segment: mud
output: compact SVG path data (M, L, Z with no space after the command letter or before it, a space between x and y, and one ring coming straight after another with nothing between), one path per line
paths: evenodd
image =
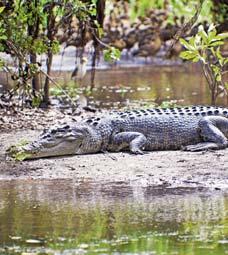
M10 146L22 139L33 140L41 132L32 130L23 130L11 132L2 132L0 135L0 180L6 180L21 179L25 180L38 179L52 180L57 179L73 179L75 180L84 178L94 180L97 182L129 182L139 187L156 186L162 186L168 189L180 187L187 188L197 188L195 189L208 188L214 190L228 190L228 149L218 151L198 152L193 153L180 151L159 151L149 152L144 155L133 155L124 152L104 154L80 155L33 160L21 162L17 162L10 160L5 157L5 150Z

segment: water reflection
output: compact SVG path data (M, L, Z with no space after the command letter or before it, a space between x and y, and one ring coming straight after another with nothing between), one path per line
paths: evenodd
M81 180L29 181L18 181L0 182L0 254L22 254L22 252L32 252L37 254L127 254L225 254L228 250L227 242L228 234L227 214L228 210L228 199L226 195L205 193L193 190L170 190L163 186L153 187L141 187L134 183L124 182L97 183L90 179Z

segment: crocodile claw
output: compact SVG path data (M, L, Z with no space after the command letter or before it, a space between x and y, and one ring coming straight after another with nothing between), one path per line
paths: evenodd
M195 152L200 151L209 150L214 149L212 150L220 148L219 147L216 143L210 142L202 142L204 143L199 143L195 145L191 145L185 146L182 147L182 150L187 151Z
M133 154L140 155L144 155L144 152L142 150L138 149L131 149L131 153Z

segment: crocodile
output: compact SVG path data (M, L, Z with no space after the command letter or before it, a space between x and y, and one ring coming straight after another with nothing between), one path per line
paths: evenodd
M44 130L38 139L22 147L21 150L27 153L27 159L78 154L83 154L112 151L110 152L127 151L136 154L142 154L146 151L163 150L175 150L182 149L188 151L196 151L216 149L222 149L228 147L228 108L211 106L192 106L190 107L158 108L122 111L112 113L104 115L87 118L79 122L72 124L64 124L60 126L53 126L52 128Z

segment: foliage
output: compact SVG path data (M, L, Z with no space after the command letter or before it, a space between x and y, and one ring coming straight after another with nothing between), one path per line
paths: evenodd
M82 30L89 31L92 35L93 40L101 44L106 48L104 51L104 57L106 61L117 61L120 57L120 51L103 43L99 40L104 32L102 26L98 21L97 0L86 1L80 0L60 0L56 1L44 0L33 0L29 1L19 0L5 0L0 2L0 52L4 52L10 54L14 59L15 66L12 68L0 58L0 69L4 68L11 76L15 83L15 87L13 91L22 91L20 97L24 100L28 98L31 106L37 106L46 98L47 100L49 93L49 78L51 70L52 60L53 54L59 53L60 47L60 42L57 33L61 28L70 24L73 19L77 19L79 23L78 33L83 33ZM130 0L129 4L131 11L131 16L134 18L141 15L145 15L150 8L166 9L169 23L175 23L175 18L184 17L186 20L194 14L196 5L200 1L194 0L189 1L185 0L169 0L165 1L161 0L144 0L140 1L134 0ZM199 20L212 20L213 3L218 0L205 0ZM46 54L47 58L46 67L41 66L38 62L38 55ZM44 86L38 76L40 70L47 69L47 74ZM84 37L81 35L82 41Z
M5 8L3 12L1 12L1 32L4 31L4 36L0 43L2 51L4 51L13 55L16 54L15 49L7 42L11 42L17 50L21 53L21 57L26 55L30 53L37 53L39 54L46 53L48 49L56 49L56 42L52 43L49 42L47 37L45 34L45 30L47 23L47 13L43 11L47 5L49 1L23 1L15 0L13 4L12 3L9 9ZM41 26L41 30L43 30L39 35L39 37L33 40L32 34L27 32L29 28L35 24L38 19Z
M144 16L147 10L151 9L152 8L157 8L162 9L164 4L164 1L162 0L150 0L152 1L144 0L138 1L134 0L130 0L130 6L131 18L134 19L139 16Z
M131 15L132 19L134 19L139 16L144 16L148 10L152 8L159 9L167 9L168 13L168 22L172 24L176 23L175 22L175 18L178 17L178 18L183 17L187 19L191 18L194 15L196 7L200 1L196 0L190 0L192 1L185 0L179 1L181 0L171 0L167 1L161 0L151 0L153 1L144 0L140 1L132 0L130 2L131 11ZM211 0L207 0L204 5L200 16L199 17L199 21L212 21L212 18L211 9L213 5Z
M224 40L228 37L228 33L222 33L218 34L214 25L213 24L209 27L207 33L201 25L197 34L186 41L185 39L180 39L181 44L186 48L186 51L183 51L180 55L181 58L194 62L200 62L203 68L204 74L207 80L211 93L211 103L214 104L216 103L216 99L220 94L225 93L227 94L228 88L228 84L223 81L223 76L225 67L228 63L228 59L222 56L220 49L220 46L224 44Z
M174 101L163 101L160 105L159 107L164 108L171 108L178 107L178 104Z
M212 11L213 15L213 19L215 23L227 26L228 22L228 5L226 1L222 0L212 0L213 4Z
M21 142L17 144L12 146L7 149L7 154L11 157L17 161L22 161L29 157L30 155L31 154L23 150L23 146L27 145L29 142L25 140L21 140L23 141L19 141Z
M117 49L114 47L109 47L108 49L104 50L104 60L108 62L115 61L120 59L121 52Z
M11 1L7 1L0 2L0 52L4 52L9 54L15 59L15 67L11 68L0 58L0 65L11 74L11 78L15 81L15 90L22 89L23 98L30 98L32 102L32 105L37 105L40 101L40 95L43 96L48 95L49 85L48 87L49 79L50 78L46 77L44 89L39 95L38 90L42 87L40 83L37 86L38 79L36 79L42 65L36 62L38 55L45 54L47 55L47 73L50 74L53 54L59 53L60 44L56 37L59 27L71 21L72 17L75 17L86 22L95 14L94 9L94 0L92 3L75 0L65 1L67 0L56 1L44 0L40 1L36 0L26 1L17 0ZM32 97L39 97L39 99L35 99Z
M181 0L171 0L170 7L169 15L168 19L169 23L174 23L175 17L181 18L182 17L187 20L191 18L194 14L196 10L196 6L198 5L199 1L197 0L190 0L192 1L185 0L179 1ZM211 15L212 1L210 0L206 0L203 5L201 12L198 18L198 22L206 21L211 22L212 22L212 13Z
M17 151L16 147L14 152L14 148L11 148L10 155L11 153L11 157L17 161L22 161L30 157L32 155L24 151Z

